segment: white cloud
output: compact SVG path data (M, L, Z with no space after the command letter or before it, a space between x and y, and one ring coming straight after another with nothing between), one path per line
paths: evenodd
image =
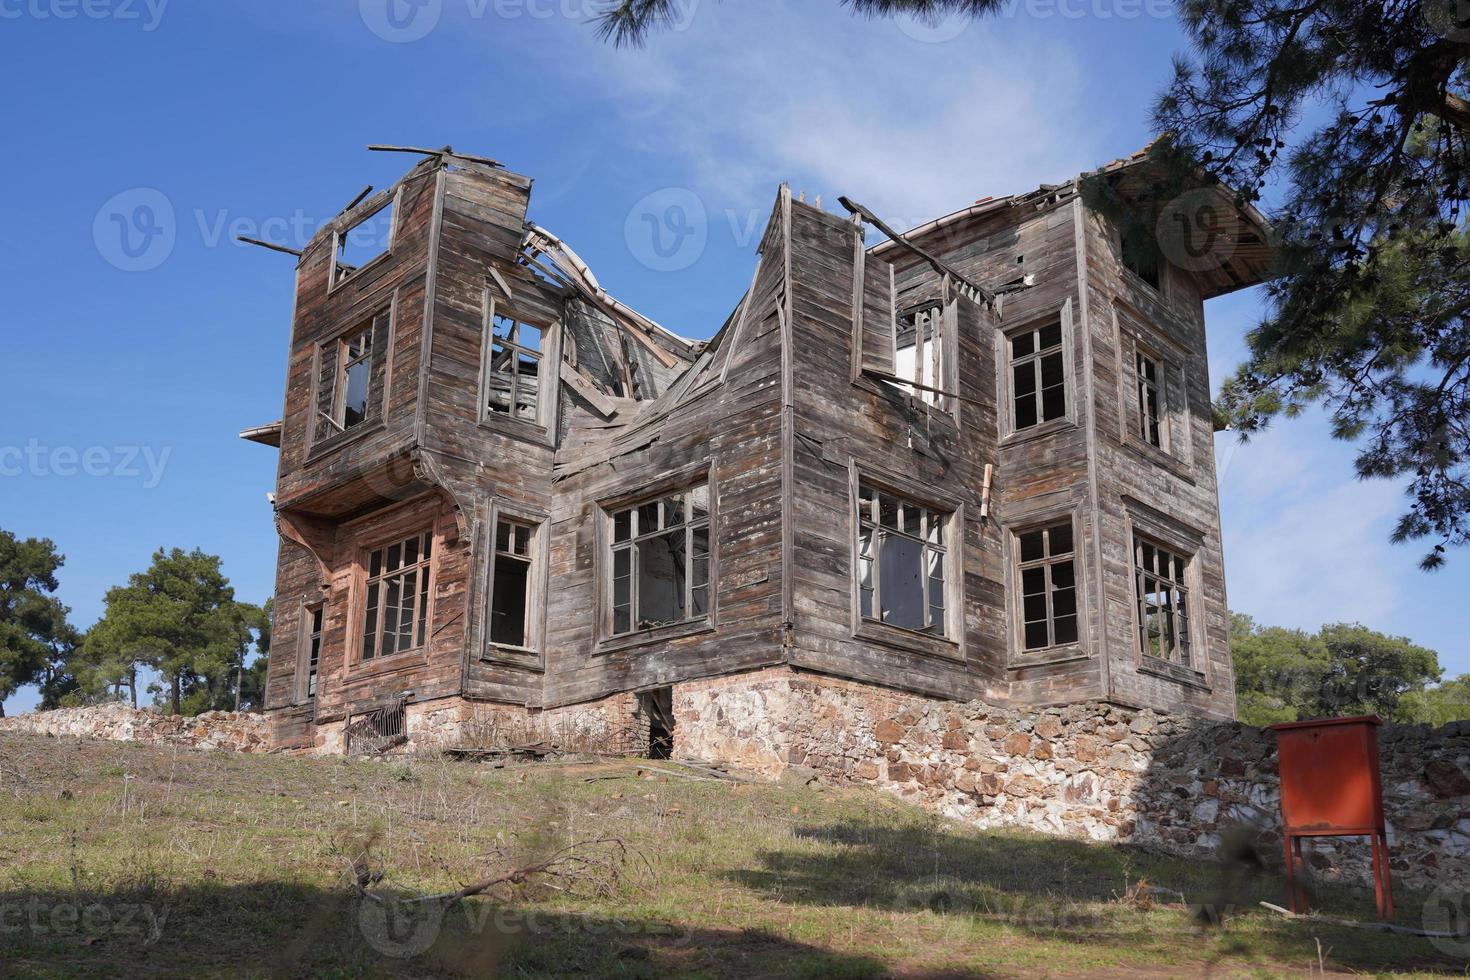
M907 226L961 208L979 197L1011 193L1067 177L1136 147L1108 145L1110 125L1100 122L1077 60L1066 46L1034 35L1017 44L1018 26L998 22L988 31L970 30L945 43L922 43L904 35L892 21L865 22L836 4L795 12L788 6L775 13L733 4L705 7L688 33L659 38L645 51L588 50L581 69L607 90L609 102L644 144L684 159L691 186L745 208L766 205L781 179L835 204L836 194L850 194L884 214L894 225Z

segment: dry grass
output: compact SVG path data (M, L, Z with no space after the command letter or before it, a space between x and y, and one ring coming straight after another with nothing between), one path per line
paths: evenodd
M1286 922L1255 910L1256 901L1280 897L1279 881L1248 876L1233 882L1214 867L1124 849L957 827L870 792L639 777L634 763L489 767L421 759L408 762L304 760L0 735L0 975L28 977L119 976L402 976L851 977L1293 975L1316 972L1465 971L1466 959L1423 940ZM543 881L499 889L440 914L437 905L363 901L356 886L410 895L452 890L510 867L542 860L574 840L608 837L625 841L633 853L608 888L561 890ZM1141 898L1140 879L1200 902L1232 901L1248 910L1219 929L1199 928L1185 909ZM1370 897L1331 891L1322 897L1335 911L1370 916ZM1412 895L1399 896L1409 921L1421 907Z

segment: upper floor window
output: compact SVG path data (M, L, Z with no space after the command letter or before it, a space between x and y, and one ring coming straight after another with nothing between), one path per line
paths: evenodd
M532 646L530 604L532 595L534 558L532 550L537 528L526 522L500 517L496 523L492 576L489 632L491 644L527 649Z
M1120 252L1123 265L1150 287L1157 291L1161 286L1161 269L1157 243L1134 233L1125 231L1120 236Z
M1165 418L1164 401L1165 395L1163 363L1140 348L1135 348L1136 402L1138 433L1142 440L1158 448L1164 447L1163 424Z
M1078 611L1073 526L1070 520L1016 535L1022 611L1022 649L1028 651L1076 643L1078 639Z
M1135 534L1133 545L1134 553L1140 648L1143 655L1190 666L1192 661L1189 609L1189 590L1186 579L1187 559L1171 549Z
M382 361L380 348L388 343L390 311L385 310L357 326L348 334L322 347L316 432L319 438L350 430L369 420L376 414L373 397L376 368Z
M340 284L366 265L387 252L391 244L395 207L391 199L387 204L361 219L349 228L335 233L334 244L333 286Z
M910 389L922 401L943 411L950 411L950 397L945 393L952 388L952 353L946 340L944 308L941 303L900 315L896 322L894 375L898 378L915 383Z
M1062 324L1061 319L1008 335L1011 379L1012 425L1015 430L1021 430L1066 416L1066 396L1065 357Z
M545 424L541 408L543 328L524 322L505 312L492 311L484 380L484 407L487 415L505 415L536 424Z
M368 556L364 619L361 637L361 660L366 661L378 657L385 657L422 647L426 639L433 534L430 530L372 550Z
M950 515L920 503L862 483L859 488L858 593L861 618L941 637L947 636L947 592L946 583L947 527Z
M611 552L612 586L611 594L612 634L617 635L708 618L710 607L710 491L707 484L610 512L612 536Z

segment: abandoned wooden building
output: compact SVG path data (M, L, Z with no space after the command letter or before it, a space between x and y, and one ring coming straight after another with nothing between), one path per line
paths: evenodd
M778 193L744 298L707 343L686 340L615 300L565 242L527 220L532 180L448 149L427 154L393 187L352 204L299 253L283 419L241 435L280 448L275 513L280 545L266 705L278 747L337 753L353 738L428 739L487 711L527 720L596 716L665 750L679 742L678 690L775 670L951 699L1039 705L1095 700L1230 718L1234 705L1202 303L1263 279L1269 255L1258 215L1239 212L1241 233L1209 267L1124 262L1117 226L1085 203L1078 179L976 204L897 236L859 205L842 217ZM391 239L373 256L354 256L349 234L368 219L391 222ZM1098 171L1147 193L1147 157L1138 155Z

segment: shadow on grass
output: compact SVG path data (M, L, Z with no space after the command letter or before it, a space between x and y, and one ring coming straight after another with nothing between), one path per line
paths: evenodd
M757 930L692 929L678 924L634 918L619 919L470 901L445 912L430 907L368 902L350 894L275 880L244 885L171 888L149 885L105 891L0 891L0 977L421 977L568 976L648 978L682 974L716 977L868 978L888 975L885 965L868 958L842 955Z
M1438 946L1429 939L1286 921L1260 909L1260 901L1281 903L1285 884L1276 873L1208 860L1167 856L1129 846L1099 845L1020 832L955 833L938 819L926 825L899 826L863 821L797 828L800 847L759 853L760 867L726 872L727 879L786 903L873 908L897 912L928 910L965 927L973 940L1006 927L1040 939L1112 947L1167 962L1182 959L1286 964L1315 960L1315 938L1329 951L1329 965L1355 970L1410 969L1463 973L1470 964L1462 949ZM1322 885L1314 890L1314 901L1333 914L1364 920L1373 919L1372 890ZM1140 881L1184 895L1185 908L1177 908L1178 897L1151 892L1142 902L1128 898ZM1405 906L1420 907L1423 902L1405 894Z

